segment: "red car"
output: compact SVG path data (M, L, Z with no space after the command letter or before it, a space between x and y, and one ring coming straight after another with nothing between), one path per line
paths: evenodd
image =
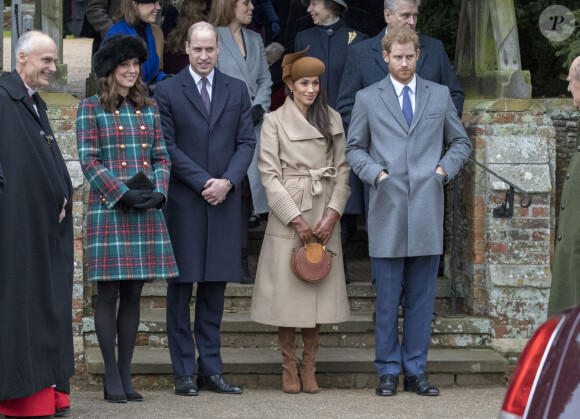
M548 319L534 334L526 346L520 357L512 375L510 384L499 415L500 419L533 418L580 418L580 305L574 309L567 310L559 316Z

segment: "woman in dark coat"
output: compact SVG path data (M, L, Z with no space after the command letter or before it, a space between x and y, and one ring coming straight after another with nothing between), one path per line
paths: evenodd
M328 105L334 109L336 105L337 96L349 46L367 38L366 35L347 26L341 17L348 9L344 0L302 0L303 4L308 7L308 12L311 16L316 27L299 32L296 36L294 43L294 51L301 51L310 46L307 54L320 60L325 64L326 72L321 78L321 85L327 91L328 99Z
M166 199L170 169L170 163L162 134L158 110L152 99L147 97L146 88L140 77L140 64L148 58L146 44L137 37L120 34L106 39L93 59L94 71L99 78L100 93L81 102L78 109L77 134L79 157L83 171L91 187L87 212L87 272L89 280L97 281L98 293L95 311L95 327L105 365L104 384L104 398L110 402L142 401L142 397L135 390L131 382L131 362L138 329L141 292L145 281L177 277L178 272L162 210ZM115 356L115 341L118 337L118 361ZM118 295L120 299L118 314L116 308Z
M295 51L300 51L310 46L308 55L319 59L326 65L326 73L321 76L321 85L326 89L328 97L328 105L334 109L336 105L337 97L349 46L367 38L367 36L347 26L340 16L347 11L347 4L342 0L302 0L303 4L308 7L308 12L317 26L298 33L295 39ZM342 240L343 251L345 255L343 259L346 283L350 283L346 264L346 249L350 235L356 228L357 215L364 213L363 184L351 171L349 183L352 193L341 220Z
M155 83L164 79L167 75L163 70L163 62L164 36L160 27L154 24L159 13L161 13L161 4L160 0L121 0L121 4L120 11L122 15L122 19L110 28L105 38L106 39L116 34L126 34L140 37L145 41L148 50L147 59L141 63L142 70L141 76L145 84Z

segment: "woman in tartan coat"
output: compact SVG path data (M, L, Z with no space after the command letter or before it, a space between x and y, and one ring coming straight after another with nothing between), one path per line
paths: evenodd
M146 88L140 77L141 63L148 58L146 44L138 37L120 34L107 39L93 58L93 66L100 83L100 93L83 101L79 106L77 120L77 144L82 168L91 188L87 213L87 230L88 276L91 281L97 281L98 294L95 312L95 327L105 366L104 386L105 399L110 402L142 401L142 397L132 386L130 369L139 321L139 304L143 284L157 278L164 279L179 276L161 207L166 202L170 164L162 134L158 110L152 99L147 97ZM151 189L142 184L131 189L125 184L140 171L152 182ZM118 362L115 356L115 339L118 335ZM120 298L118 316L115 311L118 294Z

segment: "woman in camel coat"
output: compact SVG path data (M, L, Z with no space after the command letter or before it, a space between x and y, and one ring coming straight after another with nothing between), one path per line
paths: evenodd
M293 393L300 391L295 358L295 329L300 327L304 346L301 372L303 392L318 392L314 374L315 368L314 358L318 348L318 335L321 324L344 322L350 316L343 271L339 220L350 194L348 183L350 169L345 159L345 136L339 114L327 106L324 91L320 89L320 76L324 71L324 64L317 59L305 56L306 51L285 56L283 64L283 78L290 90L285 103L281 108L265 116L258 159L258 166L271 210L258 265L252 304L251 320L279 327L279 342L283 358L283 391ZM295 277L290 268L292 249L314 238L338 254L333 258L331 272L318 284L307 283Z

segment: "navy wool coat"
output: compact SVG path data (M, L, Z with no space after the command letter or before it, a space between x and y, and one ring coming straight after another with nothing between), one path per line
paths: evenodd
M335 110L338 96L338 92L341 81L349 46L368 38L366 35L347 26L341 18L335 23L328 26L317 26L298 33L295 39L295 51L301 51L310 46L307 55L319 59L324 63L326 68L324 73L321 78L321 85L326 89L328 96L328 105Z
M386 30L382 30L377 36L355 45L349 49L343 76L338 95L336 109L342 116L345 131L348 131L351 115L355 100L355 96L358 91L382 80L389 74L388 64L383 59L381 42ZM419 34L420 53L417 63L416 73L423 79L447 86L458 115L461 116L465 96L443 47L442 41Z
M222 73L216 69L212 89L211 116L208 115L188 66L178 74L158 84L154 94L160 110L163 132L172 165L167 204L165 210L166 220L180 274L178 278L167 280L171 282L194 282L239 281L241 258L241 183L251 162L256 142L252 121L249 95L245 83ZM201 195L202 189L209 178L228 178L234 185L223 202L215 206L209 205Z

